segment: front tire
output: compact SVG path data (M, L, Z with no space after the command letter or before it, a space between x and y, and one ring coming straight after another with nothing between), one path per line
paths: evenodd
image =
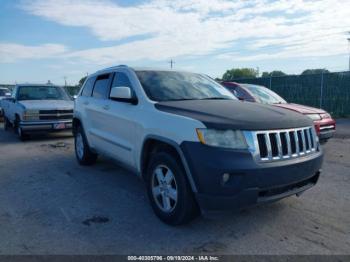
M147 171L146 177L147 181L147 191L153 209L156 215L164 222L170 225L179 225L188 223L198 215L198 207L193 195L193 193L186 177L185 172L180 162L172 153L166 152L159 152L152 155Z
M23 141L27 140L29 137L29 135L24 132L22 128L21 129L19 122L20 124L20 121L18 117L17 116L15 122L14 126L14 130L20 140Z
M74 136L75 140L75 154L78 161L80 165L94 165L97 159L97 154L93 153L88 145L86 137L82 127L78 126L76 131L75 132Z
M4 116L4 130L7 131L10 129L11 125L11 123L10 122L6 116Z

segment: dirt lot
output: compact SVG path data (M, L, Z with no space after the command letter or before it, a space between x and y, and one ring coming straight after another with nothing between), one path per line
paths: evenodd
M206 253L225 254L350 254L350 120L341 120L338 127L340 135L325 145L325 159L322 176L317 186L303 194L300 198L292 197L273 204L253 208L236 213L227 213L214 217L199 218L189 225L174 228L163 224L154 216L146 197L143 182L133 175L119 167L110 160L103 158L93 167L80 167L75 160L72 137L56 136L42 136L26 142L20 142L13 133L0 130L0 254L160 254Z

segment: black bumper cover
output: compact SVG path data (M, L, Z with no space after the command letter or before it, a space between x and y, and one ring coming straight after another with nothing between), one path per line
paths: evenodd
M204 145L200 143L192 142L185 142L181 144L181 148L185 156L197 189L195 193L196 198L202 210L210 210L237 209L258 204L258 203L275 201L291 195L299 194L316 184L318 180L323 159L323 153L319 152L306 156L289 160L278 161L269 163L257 163L253 158L251 153L243 150L236 150L217 148ZM229 180L224 184L223 177L224 172L230 174Z

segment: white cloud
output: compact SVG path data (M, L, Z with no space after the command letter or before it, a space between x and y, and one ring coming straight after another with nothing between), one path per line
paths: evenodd
M127 43L100 48L99 47L66 53L66 57L74 60L81 59L98 64L108 64L146 59L155 60L162 60L182 56L218 54L218 58L224 58L248 61L256 59L284 58L341 54L347 52L346 40L344 32L350 29L350 0L282 0L272 1L264 0L238 1L216 0L180 0L176 1L156 0L132 6L121 6L112 1L82 0L35 0L23 2L22 8L29 13L63 25L88 28L92 34L102 41L113 41L141 35L149 37Z
M49 58L56 57L65 53L66 53L67 49L65 46L57 44L46 44L34 46L29 46L12 43L0 43L0 62L5 63L9 63L14 62L21 59L32 59Z

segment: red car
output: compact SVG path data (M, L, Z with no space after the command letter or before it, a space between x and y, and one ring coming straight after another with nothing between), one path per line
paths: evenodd
M329 113L321 109L306 106L292 103L289 103L268 88L262 86L249 84L245 84L233 82L221 82L221 84L234 94L238 99L251 102L255 102L269 104L280 107L295 111L305 115L311 118L314 122L317 133L321 142L325 142L332 137L335 131L336 125L335 120L331 117Z

